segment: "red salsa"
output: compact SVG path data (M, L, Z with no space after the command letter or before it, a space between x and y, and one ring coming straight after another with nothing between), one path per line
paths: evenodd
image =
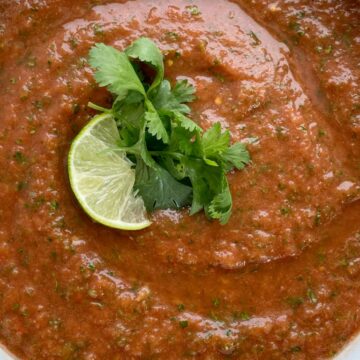
M360 328L360 48L360 21L359 2L355 0L279 0L196 1L178 0L144 1L71 0L21 1L2 0L0 4L0 261L0 342L21 359L222 359L322 359L334 356ZM189 216L188 209L159 211L153 215L153 226L137 232L116 231L92 222L77 204L69 187L66 160L71 141L95 113L86 106L89 100L105 107L112 103L111 95L96 85L87 57L90 48L99 41L122 50L141 35L154 40L165 56L166 77L172 80L186 79L197 88L196 101L191 104L193 119L206 129L216 122L231 131L233 140L247 143L253 162L243 171L230 174L229 179L234 205L229 223L223 226L209 220L202 214Z

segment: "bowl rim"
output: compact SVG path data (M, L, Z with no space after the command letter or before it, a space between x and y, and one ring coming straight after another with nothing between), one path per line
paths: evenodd
M359 333L352 337L335 357L334 360L356 360L360 359L360 331ZM3 360L20 360L8 350L6 348L4 345L0 344L0 359Z

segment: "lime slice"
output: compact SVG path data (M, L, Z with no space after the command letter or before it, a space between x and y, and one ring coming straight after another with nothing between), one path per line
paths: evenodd
M81 131L72 143L68 158L68 168L71 187L77 199L87 214L95 221L110 227L127 230L138 230L146 227L151 224L147 218L143 199L134 192L135 172L130 161L126 158L125 153L117 150L118 143L120 139L114 118L109 114L103 114L93 118Z

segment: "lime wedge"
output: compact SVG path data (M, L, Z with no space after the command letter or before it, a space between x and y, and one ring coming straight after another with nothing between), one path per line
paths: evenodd
M95 221L112 228L128 230L138 230L146 227L151 224L147 218L143 199L134 192L135 172L130 161L126 157L124 152L116 150L120 139L114 118L109 114L103 114L93 118L81 131L76 137L72 143L68 157L68 168L71 187L77 199L86 213Z

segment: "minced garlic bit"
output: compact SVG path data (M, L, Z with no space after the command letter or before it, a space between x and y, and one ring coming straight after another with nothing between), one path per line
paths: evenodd
M275 4L271 4L270 6L269 4L269 9L271 12L275 12L280 11L280 8Z

